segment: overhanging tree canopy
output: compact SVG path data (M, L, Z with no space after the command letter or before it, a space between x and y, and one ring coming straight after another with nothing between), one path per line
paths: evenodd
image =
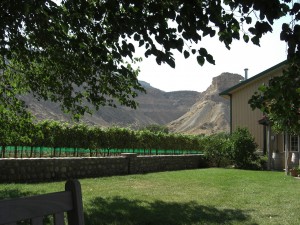
M218 36L220 41L229 49L233 39L242 39L247 42L250 40L255 44L259 45L260 38L267 32L272 32L273 21L290 14L297 23L300 17L300 4L289 0L192 0L188 1L178 0L155 1L151 0L64 0L58 4L51 0L23 1L1 0L0 5L0 68L2 72L1 77L0 101L4 107L17 112L22 112L23 106L16 97L20 94L31 93L37 98L61 103L62 108L75 114L84 114L88 109L88 105L81 103L85 99L97 108L103 105L114 105L115 101L134 108L137 104L134 100L138 91L144 91L137 79L138 70L133 68L132 64L138 60L134 58L135 47L131 42L137 42L139 46L145 48L145 56L154 55L158 64L167 63L172 67L176 67L173 55L174 50L181 52L186 58L194 54L199 64L203 65L206 61L214 64L213 56L209 54L203 46L198 49L193 48L193 43L201 43L201 39L205 36ZM281 38L288 43L288 56L292 58L299 55L300 25L283 24Z
M250 104L253 109L258 108L263 111L268 118L272 123L273 129L277 131L286 131L293 134L300 134L300 62L295 59L290 63L288 68L284 70L282 76L272 78L268 85L262 85L256 93L252 97L249 101Z

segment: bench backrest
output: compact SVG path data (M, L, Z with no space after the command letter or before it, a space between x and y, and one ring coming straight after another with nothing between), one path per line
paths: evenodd
M18 221L30 220L30 225L43 225L43 218L49 215L53 215L53 220L55 225L64 225L64 213L67 212L67 217L68 225L84 225L83 207L82 202L81 187L79 181L75 180L68 180L65 185L65 191L34 196L14 199L0 200L0 225L16 225Z

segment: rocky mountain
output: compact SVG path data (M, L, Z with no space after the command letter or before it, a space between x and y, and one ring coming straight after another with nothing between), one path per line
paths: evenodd
M115 125L125 127L142 127L146 125L153 124L165 125L186 113L190 108L199 98L200 93L193 91L187 91L165 92L153 87L148 83L141 81L141 84L145 87L147 94L140 93L136 100L139 104L139 108L135 110L121 105L116 108L108 107L102 107L99 111L95 111L92 116L90 115L85 115L82 120L82 122L90 124L103 126L105 127ZM42 101L38 101L29 96L23 97L29 106L29 109L39 120L50 119L62 121L70 121L70 116L62 113L58 104Z
M141 84L145 87L147 94L140 93L136 100L139 104L139 108L135 110L121 105L116 108L108 107L103 107L98 111L94 112L93 115L84 115L82 122L93 125L98 125L106 127L115 125L123 127L128 127L137 128L152 124L167 125L171 132L191 134L209 134L224 131L229 131L229 101L219 96L220 92L238 83L243 77L237 74L223 73L220 76L214 77L212 83L207 90L201 93L193 91L187 91L165 92L153 87L148 83L141 81ZM23 97L28 104L30 110L39 120L50 119L62 121L71 121L70 116L62 113L58 104L42 101L38 101L29 96Z
M168 126L171 132L191 134L210 134L219 132L223 131L225 132L229 132L229 120L230 122L229 113L230 108L229 101L219 96L219 93L235 85L243 79L242 75L227 73L223 73L215 78L214 76L212 83L205 92L201 93L199 100L192 106L190 110L179 118L172 122L168 124Z

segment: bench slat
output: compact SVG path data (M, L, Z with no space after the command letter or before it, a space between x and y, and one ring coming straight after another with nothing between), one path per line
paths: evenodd
M64 213L62 212L60 213L58 213L54 214L54 225L64 225L65 224L64 221Z
M31 221L31 225L43 225L43 217L39 217L35 218L32 218Z
M65 211L69 211L73 209L72 200L72 195L70 191L65 192L59 192L42 195L35 196L16 199L12 199L0 201L0 224L4 224L23 220L41 216L54 214L58 212Z
M65 191L41 195L39 195L14 199L0 200L0 225L16 225L18 221L22 221L30 219L32 225L42 225L44 216L53 216L55 225L64 225L64 212L66 212L68 220L68 225L84 225L84 218L82 200L81 188L80 184L78 180L68 180L65 185Z

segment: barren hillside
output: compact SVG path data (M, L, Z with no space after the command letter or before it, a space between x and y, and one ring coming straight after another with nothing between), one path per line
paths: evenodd
M229 101L219 96L220 92L240 82L243 78L241 75L228 73L223 73L215 78L214 76L212 83L205 92L201 93L200 99L193 105L189 111L179 118L172 122L168 124L170 131L178 133L195 134L210 134L224 131L225 132L229 132Z
M171 132L194 134L209 134L224 131L229 131L229 101L219 96L220 92L238 83L243 77L237 74L223 73L213 79L212 83L206 91L201 93L192 91L165 92L150 86L147 82L141 82L148 94L140 93L136 100L139 104L138 109L134 110L127 107L119 106L117 108L107 107L102 107L99 111L95 111L92 116L88 115L83 117L82 122L89 124L98 125L106 127L116 125L123 127L131 127L136 128L151 124L167 125ZM62 121L70 121L70 116L61 112L58 105L50 102L39 101L27 96L25 99L34 115L40 120L51 119Z
M199 98L200 92L188 91L166 92L160 90L152 87L147 82L140 82L145 87L147 94L140 93L136 100L139 104L139 108L135 110L127 107L119 106L117 108L107 107L102 107L99 111L95 111L92 116L88 115L83 117L82 121L86 123L104 126L111 126L116 125L124 127L140 127L151 124L155 124L164 125L178 118L187 112L190 108ZM38 101L28 96L24 98L33 114L40 120L51 119L63 121L70 121L70 116L67 115L61 112L58 104L42 101Z

